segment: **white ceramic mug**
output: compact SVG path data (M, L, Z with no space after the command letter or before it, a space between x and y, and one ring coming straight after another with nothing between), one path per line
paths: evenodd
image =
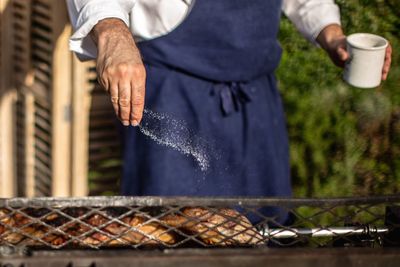
M347 50L351 58L346 62L344 74L344 80L350 85L361 88L371 88L379 86L381 82L382 71L384 63L386 50L389 41L377 35L365 33L358 33L347 36Z

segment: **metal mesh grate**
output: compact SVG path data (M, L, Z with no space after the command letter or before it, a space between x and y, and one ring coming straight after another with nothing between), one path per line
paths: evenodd
M372 247L398 244L400 221L400 196L351 199L322 199L318 200L296 199L261 199L215 198L105 197L74 198L70 199L45 198L27 199L20 198L0 200L0 244L4 246L21 247L27 246L56 249L67 248L91 248L96 249L110 247L155 248L204 247L283 246L315 246L320 247L343 246L365 246Z

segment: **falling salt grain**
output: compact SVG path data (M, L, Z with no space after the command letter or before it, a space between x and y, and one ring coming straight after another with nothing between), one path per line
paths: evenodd
M207 144L203 139L195 135L187 126L184 122L171 118L165 114L161 114L147 109L145 109L143 119L139 127L140 131L145 135L157 143L171 148L185 155L193 157L199 165L201 170L204 172L209 168L210 162L209 156L206 150Z

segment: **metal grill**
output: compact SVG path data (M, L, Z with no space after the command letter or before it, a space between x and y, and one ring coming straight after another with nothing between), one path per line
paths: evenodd
M400 195L373 198L319 199L315 200L307 199L221 198L155 197L98 197L76 198L27 198L0 199L0 246L18 248L26 247L50 249L75 248L90 248L94 249L124 247L132 248L233 247L288 246L324 247L341 246L364 246L373 247L399 245L400 213Z

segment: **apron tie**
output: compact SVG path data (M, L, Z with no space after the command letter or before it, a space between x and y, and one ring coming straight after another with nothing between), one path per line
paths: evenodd
M251 101L251 99L246 91L244 83L240 82L230 82L228 83L219 83L214 86L215 90L216 90L220 97L221 109L224 115L227 116L231 115L234 111L238 112L243 105Z

